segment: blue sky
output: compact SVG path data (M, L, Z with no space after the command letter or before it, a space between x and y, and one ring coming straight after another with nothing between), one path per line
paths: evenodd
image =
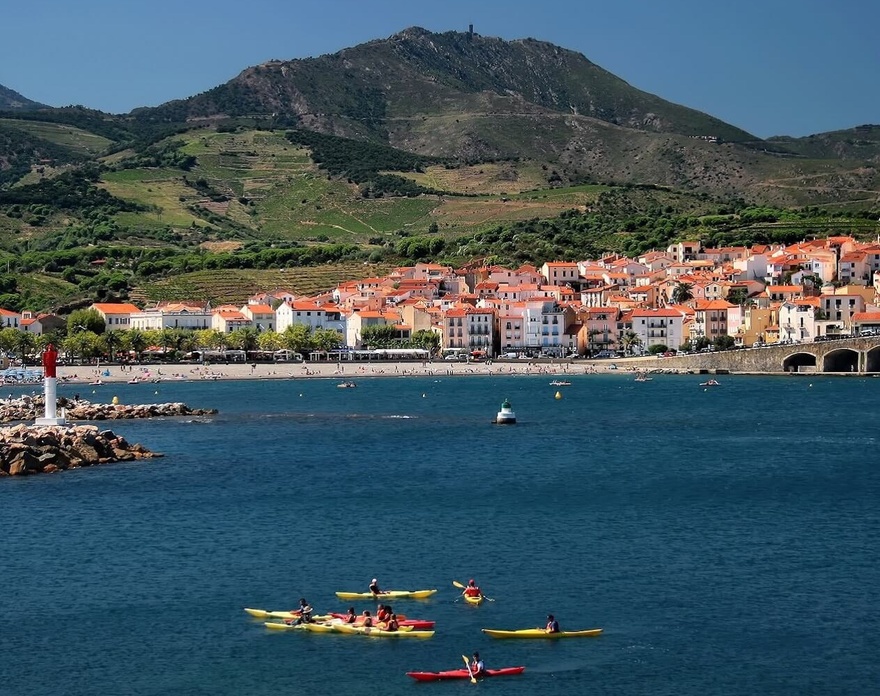
M116 113L190 96L225 82L245 68L271 58L292 59L330 53L418 25L432 31L465 30L470 22L479 34L510 39L532 37L583 53L587 58L639 88L715 116L762 137L781 134L798 136L880 121L880 3L863 0L741 0L737 3L688 0L555 0L544 2L517 0L320 0L78 0L0 0L0 83L32 99L56 106L78 104Z

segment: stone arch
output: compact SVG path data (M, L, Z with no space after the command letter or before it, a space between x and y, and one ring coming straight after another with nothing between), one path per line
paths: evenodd
M783 360L782 367L784 372L816 371L817 363L817 357L811 353L801 352L790 355ZM811 369L802 369L804 368L813 368Z
M859 352L849 348L841 348L829 352L824 356L822 372L855 372L859 370Z
M880 372L880 346L876 346L866 352L865 372Z

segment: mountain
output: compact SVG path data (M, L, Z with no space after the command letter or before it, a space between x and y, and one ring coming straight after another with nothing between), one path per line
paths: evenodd
M0 110L33 110L43 108L47 106L31 100L13 90L0 84Z
M375 137L400 146L408 134L425 132L415 124L430 122L429 128L453 115L470 121L518 118L530 122L551 116L584 117L627 128L697 137L713 137L726 141L754 141L755 137L712 116L665 100L637 89L585 58L582 54L532 39L512 41L460 32L433 33L415 26L389 37L320 57L287 61L274 60L247 69L231 81L194 97L135 112L141 118L175 121L186 119L275 113L296 118L303 127L346 136ZM488 150L511 150L502 137L486 144ZM458 138L460 148L470 137L464 131Z
M315 58L270 61L248 68L227 83L190 98L132 112L131 122L154 126L184 122L209 126L235 117L282 128L289 127L379 143L455 165L495 162L530 162L547 170L548 187L594 182L645 183L779 205L868 201L880 182L876 172L880 147L813 147L791 139L766 142L712 116L641 91L573 51L532 39L508 41L467 32L432 33L416 26L388 37Z

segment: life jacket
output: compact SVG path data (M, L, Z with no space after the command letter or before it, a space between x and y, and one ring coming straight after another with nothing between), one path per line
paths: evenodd
M365 617L363 622L362 625L366 627L372 627L373 623L372 617Z
M397 621L395 620L390 620L386 626L386 630L391 632L398 631L399 629L399 625Z
M350 614L345 617L345 623L349 624L353 624L357 621L357 616L354 614Z
M470 586L465 589L464 594L471 597L476 597L481 595L481 591L480 588L474 586Z

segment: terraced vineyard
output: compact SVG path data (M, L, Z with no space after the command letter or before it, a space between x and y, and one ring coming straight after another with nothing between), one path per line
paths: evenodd
M202 271L170 277L157 282L139 286L132 294L132 299L139 302L151 301L208 300L215 306L222 304L240 305L246 303L248 297L259 292L280 289L289 290L298 295L312 295L333 289L339 282L386 274L392 267L386 264L341 263L321 266L294 268L282 270L234 270Z

